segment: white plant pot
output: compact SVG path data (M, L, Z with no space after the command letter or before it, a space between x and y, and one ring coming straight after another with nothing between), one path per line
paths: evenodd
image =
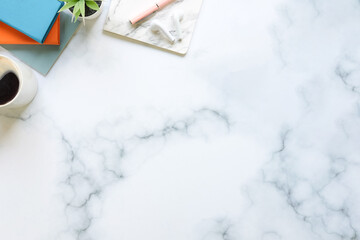
M100 6L100 9L98 11L91 15L83 18L86 20L90 20L98 18L101 14L103 10L104 6L104 2L102 2Z
M87 20L91 20L95 19L100 16L103 10L104 6L104 2L102 2L100 6L100 9L93 14L89 16L85 17L81 17L81 16L78 18L86 21ZM71 13L72 14L71 10L69 10Z

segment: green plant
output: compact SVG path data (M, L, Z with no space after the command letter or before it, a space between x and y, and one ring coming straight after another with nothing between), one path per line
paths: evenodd
M95 1L95 0L59 0L60 1L65 2L65 5L58 11L60 12L68 9L73 7L72 13L74 22L76 22L79 16L85 17L85 6L86 6L91 9L98 11L99 9L99 7ZM97 1L103 1L101 0L96 0Z

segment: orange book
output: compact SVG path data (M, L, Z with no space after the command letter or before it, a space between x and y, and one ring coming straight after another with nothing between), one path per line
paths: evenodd
M0 22L0 44L14 44L35 45L42 45L26 35L15 29L2 22ZM43 44L44 45L60 45L60 13L48 34Z

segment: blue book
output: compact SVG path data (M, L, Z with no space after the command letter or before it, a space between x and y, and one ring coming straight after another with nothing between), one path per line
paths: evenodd
M68 43L79 27L80 21L74 22L76 23L71 22L72 15L70 13L66 13L62 12L60 18L60 46L52 45L1 45L14 56L40 73L46 75L54 64ZM0 51L1 54L1 48Z
M14 28L40 43L44 42L57 17L59 9L63 6L64 3L57 0L0 0L0 20L6 24Z

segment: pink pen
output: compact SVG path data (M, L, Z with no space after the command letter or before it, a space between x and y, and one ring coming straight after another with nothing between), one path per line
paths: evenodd
M160 2L155 4L155 5L151 7L137 16L130 20L131 25L132 24L135 24L141 20L145 18L155 12L163 8L167 5L174 1L175 0L164 0Z

